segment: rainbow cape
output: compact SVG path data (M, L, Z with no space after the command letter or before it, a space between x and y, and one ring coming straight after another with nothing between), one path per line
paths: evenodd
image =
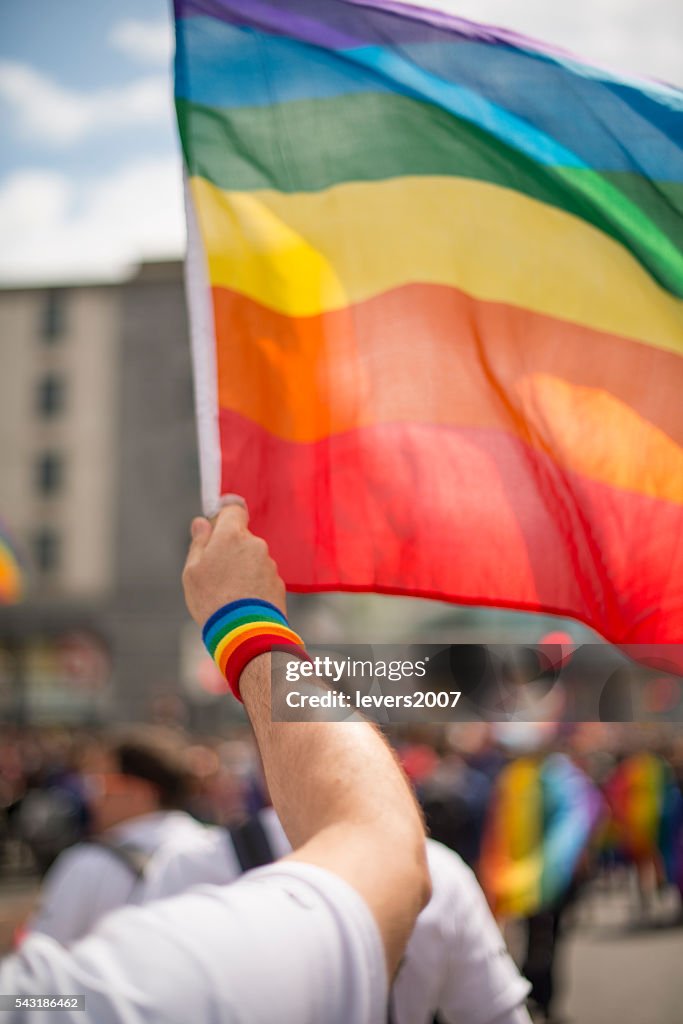
M597 790L588 779L565 755L553 754L544 759L525 757L514 761L504 768L496 781L484 834L478 876L494 913L501 917L529 916L556 902L569 887L601 813L602 802Z
M176 0L176 107L187 173L188 271L205 511L215 512L221 493L238 491L248 499L253 529L265 536L287 584L293 590L366 590L561 613L581 619L615 642L656 644L683 639L683 361L683 92L661 84L623 79L511 33L383 0Z
M628 757L620 763L606 785L605 792L610 811L607 843L632 863L639 863L659 859L667 880L674 882L683 877L683 851L678 837L683 833L683 799L669 764L655 754L643 752Z

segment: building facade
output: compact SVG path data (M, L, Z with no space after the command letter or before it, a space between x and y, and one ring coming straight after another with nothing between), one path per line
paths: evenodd
M148 717L152 703L179 692L180 637L188 625L180 584L190 519L200 508L190 356L181 262L146 264L132 277L120 284L10 289L0 292L0 341L3 371L0 377L0 516L15 539L27 565L27 594L22 604L0 609L0 644L4 654L0 669L0 715L6 718Z

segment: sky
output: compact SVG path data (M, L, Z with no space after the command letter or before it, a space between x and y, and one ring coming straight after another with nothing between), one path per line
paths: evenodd
M184 244L181 168L172 104L170 0L0 0L0 247L0 285L88 280L116 280L127 274L140 260L181 256ZM561 5L542 0L435 0L422 5L442 8L472 19L508 27L569 49L590 60L620 70L683 85L680 41L683 36L683 4L678 0L577 0Z

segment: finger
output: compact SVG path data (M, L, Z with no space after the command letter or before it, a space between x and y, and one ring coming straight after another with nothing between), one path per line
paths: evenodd
M219 500L219 511L210 520L212 525L214 527L223 508L235 505L240 506L245 510L248 520L248 508L245 499L239 495L230 493L222 496Z
M191 541L185 565L195 562L200 556L207 545L212 533L212 528L210 523L205 517L195 517L192 521L190 529L191 535Z
M248 507L246 501L242 496L232 493L221 496L219 503L221 509L232 505L241 505L247 514L248 516Z
M207 518L199 515L192 520L190 529L192 541L196 541L200 545L205 545L207 543L211 533L211 526Z
M249 518L247 508L244 500L236 496L225 496L236 499L227 504L224 504L214 522L214 532L219 538L226 534L248 529Z

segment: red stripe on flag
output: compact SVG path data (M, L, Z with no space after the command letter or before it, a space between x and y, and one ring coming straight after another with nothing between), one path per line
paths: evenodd
M267 539L287 585L294 590L367 590L568 615L583 621L614 643L676 643L683 637L683 607L680 584L683 574L683 506L605 485L563 468L542 452L499 430L398 423L367 427L307 444L282 441L239 415L223 410L220 419L223 465L222 492L241 492L249 503L252 528Z

